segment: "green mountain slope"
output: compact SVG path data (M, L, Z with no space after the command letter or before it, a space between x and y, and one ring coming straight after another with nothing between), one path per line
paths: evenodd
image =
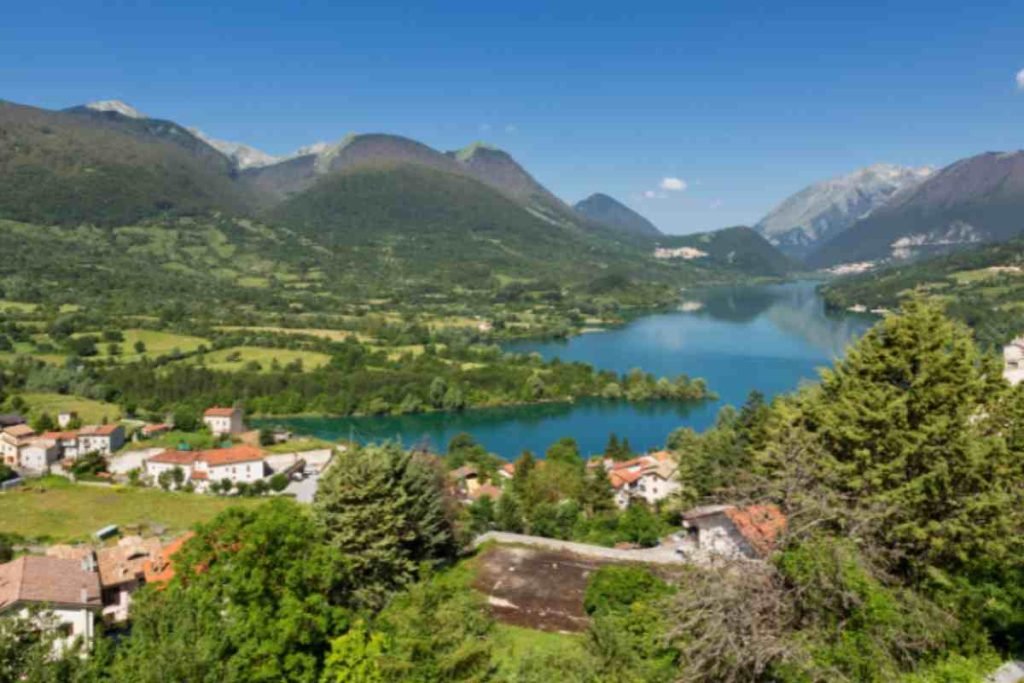
M610 267L628 268L640 274L649 260L647 254L576 228L554 225L502 193L474 179L415 164L378 164L361 166L324 177L312 189L295 196L266 214L267 222L288 228L339 253L381 253L390 270L411 277L434 279L448 273L465 281L487 279L499 274L511 277L556 277L561 280L593 278Z
M590 220L628 235L654 237L662 236L661 231L643 216L609 196L601 193L595 193L574 205L576 212Z
M0 217L46 224L74 224L123 225L148 217L165 214L191 214L214 210L241 211L247 206L246 194L233 178L231 164L221 155L208 155L156 135L124 117L113 118L49 111L0 101Z
M690 247L706 254L691 261L704 266L731 270L752 276L779 277L801 270L800 266L780 251L753 229L745 226L737 226L710 232L676 236L666 236L658 239L659 246L666 248Z
M1004 243L983 246L931 259L835 280L822 287L826 301L833 308L846 309L857 306L893 309L914 293L942 301L951 314L973 327L980 341L989 346L998 346L1024 332L1024 240L1018 239Z

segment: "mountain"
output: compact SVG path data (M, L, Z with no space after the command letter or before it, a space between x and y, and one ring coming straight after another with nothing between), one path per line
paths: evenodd
M609 196L601 193L595 193L575 204L573 208L580 214L590 220L630 235L641 235L655 237L662 235L661 231L643 216Z
M681 260L701 265L718 267L736 271L747 275L767 277L781 277L800 270L800 266L753 229L746 226L736 226L709 232L684 235L662 236L658 241L659 247L655 254L659 258L669 260Z
M817 246L833 237L887 203L893 196L916 186L929 177L934 172L929 168L910 168L886 164L877 164L843 176L811 185L791 196L769 212L754 228L760 232L787 254L797 257L804 257Z
M245 190L236 183L234 165L224 156L176 123L128 115L116 108L79 107L69 111L57 112L0 101L0 217L44 224L74 224L127 225L150 216L218 211L243 211L249 203Z
M410 162L378 162L361 164L326 175L307 190L292 196L266 214L267 220L336 250L386 249L389 261L398 271L436 273L437 263L459 261L463 270L485 281L499 270L537 274L548 270L547 266L556 263L569 270L589 271L607 265L606 261L626 260L617 245L605 244L583 232L556 228L507 195L469 176Z
M237 168L243 170L247 168L268 166L279 162L281 159L243 143L221 140L207 135L197 128L188 128L188 131L233 161Z
M149 117L125 102L118 100L103 100L88 103L82 106L87 109L100 112L113 112L129 118L140 119L150 118Z
M891 201L814 250L807 262L817 268L844 263L910 258L949 251L969 245L1010 239L1024 232L1024 151L999 153L989 152L955 162L932 175L925 181L894 196Z

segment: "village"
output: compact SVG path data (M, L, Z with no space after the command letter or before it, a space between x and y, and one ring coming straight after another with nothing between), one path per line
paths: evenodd
M76 464L97 460L103 465L94 476L82 478L78 485L107 486L114 484L152 487L197 496L263 495L292 497L300 503L312 503L318 478L331 464L334 456L352 444L327 444L314 449L286 452L289 443L306 443L283 430L262 430L262 441L275 443L275 453L261 447L261 430L248 430L241 408L212 406L202 414L203 429L219 442L215 448L191 449L184 442L176 447L134 447L172 431L173 424L157 423L133 426L130 437L122 423L75 427L76 416L66 412L57 416L58 430L38 433L18 415L1 415L0 446L4 464L19 476L4 483L4 491L43 475L76 478ZM88 648L95 638L99 622L112 629L129 621L133 594L144 586L164 584L174 576L174 556L193 532L169 535L111 524L96 530L88 541L31 546L0 568L0 614L35 615L41 627L55 630L60 648L79 641ZM493 543L530 548L547 556L581 559L593 563L642 563L656 565L708 564L720 560L759 562L770 553L787 520L776 507L718 505L696 508L682 515L682 527L650 548L624 543L608 547L521 534L492 531L480 535L473 545ZM634 504L656 507L679 491L677 455L664 450L619 460L603 456L590 458L585 466L590 473L605 472L619 511ZM485 498L498 502L516 475L516 464L506 461L490 478L477 466L465 465L447 471L448 496L469 508ZM532 601L523 597L532 588L499 583L479 586L492 603L503 605ZM487 562L521 561L522 551L511 555L489 552ZM585 581L585 573L566 580ZM582 609L577 605L567 605L567 612Z

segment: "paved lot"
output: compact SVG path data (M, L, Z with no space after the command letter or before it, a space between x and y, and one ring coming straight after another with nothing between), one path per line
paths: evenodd
M630 550L611 548L535 536L502 532L488 532L474 539L473 546L476 547L490 541L506 544L522 545L549 550L565 552L584 557L622 562L637 562L651 564L670 564L674 565L687 564L687 561L675 553L673 546L661 546L650 548Z

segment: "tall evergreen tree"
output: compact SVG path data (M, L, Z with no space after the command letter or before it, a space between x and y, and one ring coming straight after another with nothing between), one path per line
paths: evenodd
M399 445L392 443L344 451L320 480L313 505L314 515L332 547L344 557L360 580L356 596L367 606L380 606L390 591L414 580L420 562L448 558L454 550L453 535L441 488L440 475L425 461L402 450Z
M849 505L849 523L872 533L880 547L890 550L899 567L912 571L928 566L955 568L977 556L1020 557L1024 484L1021 453L1013 453L998 425L999 407L1007 391L997 361L978 352L968 329L947 319L937 306L915 299L906 304L901 314L887 317L850 348L845 359L823 374L821 386L801 394L800 403L805 428L818 440L824 455L810 462Z

